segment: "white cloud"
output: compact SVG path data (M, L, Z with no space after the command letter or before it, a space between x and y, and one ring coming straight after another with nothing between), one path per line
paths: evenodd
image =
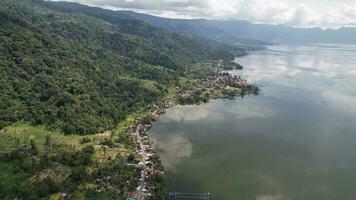
M349 0L341 0L337 1L333 0L328 1L316 0L227 0L69 0L81 3L113 9L127 9L166 17L179 18L198 18L221 19L247 20L258 23L285 24L296 26L313 26L328 27L351 26L356 25L356 2Z

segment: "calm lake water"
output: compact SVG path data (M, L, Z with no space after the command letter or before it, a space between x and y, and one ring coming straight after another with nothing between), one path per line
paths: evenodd
M171 176L176 178L176 183L181 191L210 192L214 200L356 200L356 46L328 45L316 45L294 46L279 45L269 47L266 51L253 52L248 56L235 59L246 68L235 74L241 74L261 87L262 93L258 96L248 96L242 99L230 100L214 100L207 104L195 106L177 106L170 109L155 124L151 132L156 148Z

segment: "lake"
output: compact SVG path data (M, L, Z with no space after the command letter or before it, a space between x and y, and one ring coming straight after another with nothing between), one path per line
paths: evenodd
M232 73L243 76L260 87L262 93L258 96L247 96L233 100L215 100L206 104L190 106L176 106L168 110L154 125L150 133L156 149L159 154L170 177L181 191L210 192L213 199L221 200L356 200L356 46L344 45L274 45L263 51L252 52L247 56L235 60L246 68L241 71L233 71Z

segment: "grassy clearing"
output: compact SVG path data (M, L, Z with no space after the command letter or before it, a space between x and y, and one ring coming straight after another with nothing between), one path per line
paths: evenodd
M125 156L133 152L133 147L130 143L130 139L128 133L135 118L133 114L118 125L114 131L107 131L102 133L89 135L65 135L59 132L54 131L50 131L43 126L32 126L28 124L16 124L6 127L0 131L0 158L5 160L0 162L0 199L13 199L20 193L31 193L31 191L23 191L23 188L33 185L41 187L46 187L51 184L56 186L44 194L52 194L45 197L52 199L60 199L59 193L50 193L57 191L72 193L76 199L87 199L88 195L96 199L96 193L91 192L98 189L116 193L120 190L126 193L119 193L125 196L127 191L131 191L134 189L126 187L127 181L133 186L135 169L125 166ZM120 177L109 181L108 183L96 182L97 179L101 179L114 175ZM41 188L32 193L37 197L31 199L35 199L39 196L41 196ZM20 181L23 186L16 189L16 183ZM91 145L91 153L86 153ZM14 157L14 152L19 152L18 156ZM11 159L7 158L11 155Z
M94 138L96 135L87 135L83 136L77 135L65 135L58 132L52 131L47 130L44 126L33 126L26 124L17 124L5 127L2 131L1 135L2 139L0 143L0 150L10 150L19 146L24 146L28 145L28 140L33 140L38 146L39 150L43 150L45 146L46 137L49 135L52 143L61 144L65 144L75 146L79 148L85 145L80 144L80 140L84 138Z
M133 152L133 146L131 146L128 132L137 115L129 115L123 122L119 124L113 132L109 131L99 134L83 135L65 135L59 132L54 131L50 131L43 126L33 126L26 124L14 124L14 125L5 127L0 133L0 151L8 152L17 148L21 147L25 148L29 146L31 141L35 144L40 154L46 152L46 141L49 138L51 144L54 144L68 147L72 150L79 150L88 145L93 145L95 149L93 160L102 163L106 163L111 160L116 158L117 155L125 155ZM110 145L112 141L119 141L123 143L116 145Z

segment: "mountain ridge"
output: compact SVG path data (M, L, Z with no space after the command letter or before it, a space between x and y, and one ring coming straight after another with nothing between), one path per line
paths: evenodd
M200 33L214 40L214 36L203 30L215 29L213 31L221 31L221 35L220 38L215 38L220 41L224 41L223 37L231 38L227 41L235 40L236 41L252 40L263 41L269 43L351 43L356 44L356 28L352 27L341 27L337 29L328 28L324 29L318 27L308 28L295 28L290 26L284 25L256 24L243 20L225 20L191 19L178 19L164 18L131 11L120 11L124 14L135 17L158 27L165 28L174 32L187 31L189 32Z

